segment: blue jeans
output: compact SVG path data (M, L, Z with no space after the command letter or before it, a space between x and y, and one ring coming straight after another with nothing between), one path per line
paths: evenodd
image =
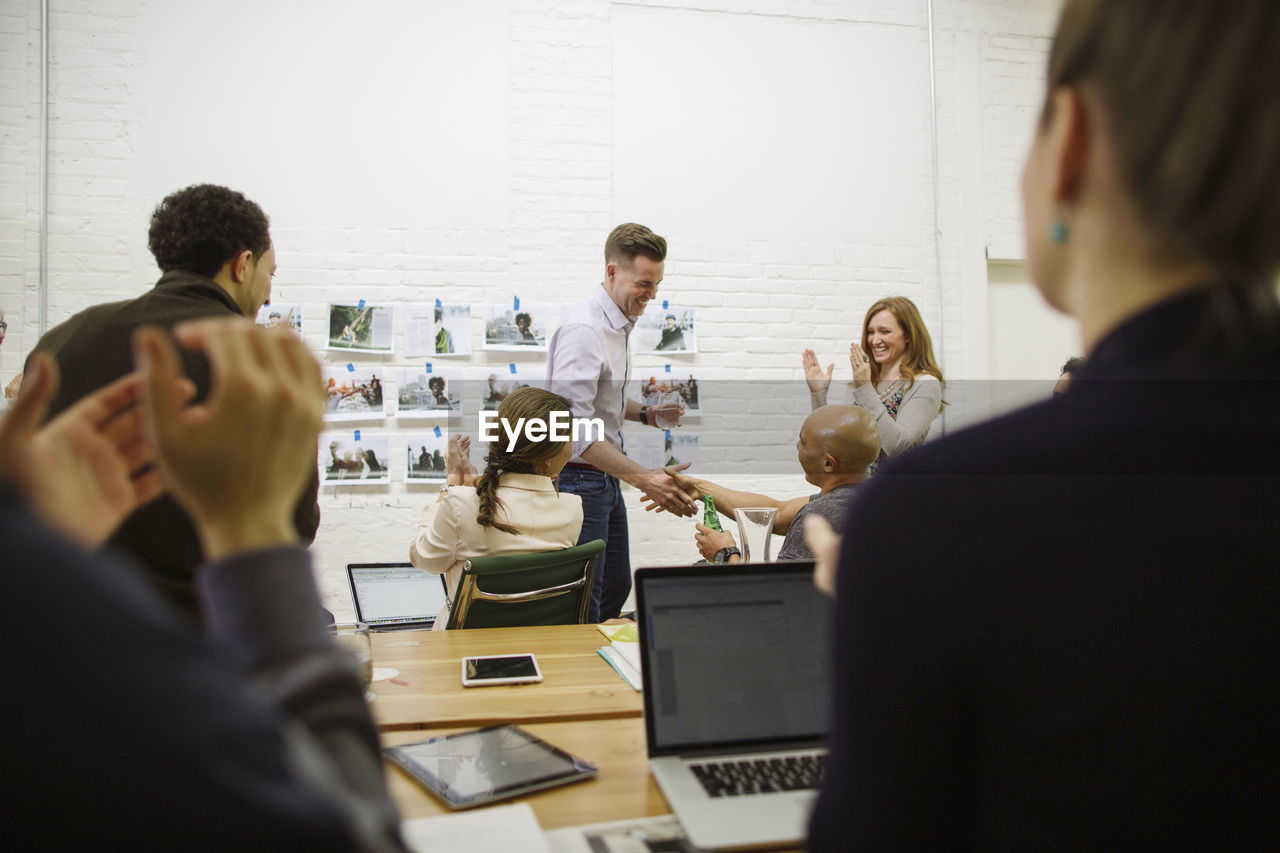
M626 509L617 479L600 471L566 466L558 476L559 491L580 495L583 508L583 522L578 545L601 538L607 543L599 559L588 618L592 622L601 622L618 616L630 592L632 584L629 556L629 544Z

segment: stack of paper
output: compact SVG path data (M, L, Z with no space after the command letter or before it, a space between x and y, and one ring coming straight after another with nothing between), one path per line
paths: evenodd
M598 652L618 673L629 684L637 691L642 690L641 664L638 642L630 642L614 641L608 646L600 648Z
M454 815L406 820L401 823L402 834L408 848L415 853L473 853L477 850L501 850L507 853L550 853L550 848L534 813L526 802L512 805L492 807Z

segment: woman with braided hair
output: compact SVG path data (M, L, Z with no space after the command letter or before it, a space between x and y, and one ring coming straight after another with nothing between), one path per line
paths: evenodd
M445 574L449 602L436 619L435 629L444 630L464 563L470 558L563 549L577 544L583 516L580 497L556 489L556 478L572 454L571 441L554 441L547 430L543 441L530 438L527 429L512 433L508 426L537 420L550 425L554 411L570 416L570 403L565 398L539 388L525 387L510 393L498 407L498 438L490 446L484 471L478 475L468 459L470 437L455 434L448 446L448 476L436 502L424 508L417 534L410 547L410 562L421 569Z

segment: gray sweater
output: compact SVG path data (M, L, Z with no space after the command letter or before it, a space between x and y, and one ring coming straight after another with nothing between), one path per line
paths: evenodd
M872 383L868 381L852 391L852 404L864 408L874 416L880 432L882 449L885 456L894 457L924 442L934 420L940 412L942 404L942 384L931 374L916 375L911 386L905 390L896 418L889 414ZM811 393L811 404L814 409L827 405L827 389Z

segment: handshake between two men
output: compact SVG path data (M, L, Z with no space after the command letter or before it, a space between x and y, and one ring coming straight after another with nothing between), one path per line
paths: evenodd
M805 560L818 558L817 582L825 591L834 592L833 564L840 531L849 505L858 487L865 482L867 468L880 454L880 434L874 418L865 409L850 405L827 405L814 410L802 424L796 446L798 461L808 482L820 489L818 494L781 500L760 494L733 490L712 482L687 475L674 466L664 469L684 493L696 501L711 494L718 509L728 513L743 507L776 507L773 532L786 535L777 555L778 560ZM695 539L700 554L709 561L736 562L741 559L732 534L698 523ZM649 503L646 510L662 509L656 503Z

